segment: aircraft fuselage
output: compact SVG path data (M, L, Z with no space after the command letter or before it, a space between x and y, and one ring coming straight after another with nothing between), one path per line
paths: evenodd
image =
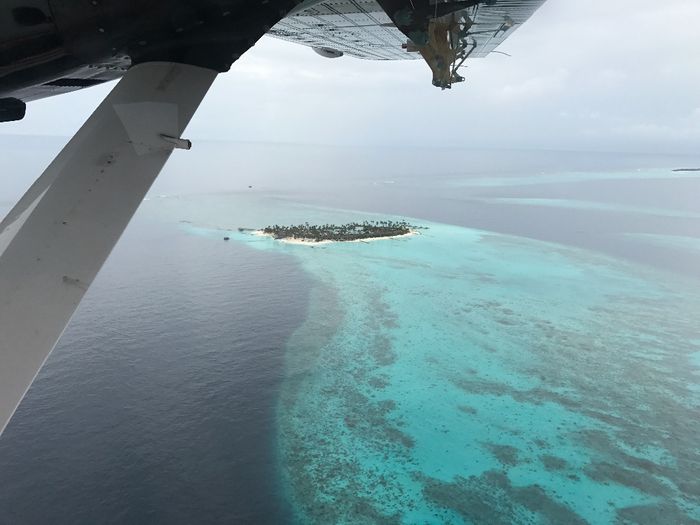
M233 62L298 3L293 0L265 0L259 1L225 0L11 0L4 3L0 15L0 121L22 119L25 102L94 85L121 77L131 65L151 61L172 61L209 68L219 72L228 70Z

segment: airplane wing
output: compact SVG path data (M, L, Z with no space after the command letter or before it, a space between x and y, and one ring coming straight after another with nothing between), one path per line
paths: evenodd
M360 59L377 60L406 60L421 58L402 49L407 39L394 24L379 4L374 0L327 0L320 3L313 3L308 7L297 10L279 22L268 32L269 36L311 47L319 50L326 49L334 50Z
M501 0L490 4L481 4L472 8L474 24L471 35L476 45L474 52L469 56L473 58L480 58L485 57L492 52L509 37L510 37L517 28L528 20L540 6L544 4L545 0Z
M217 74L214 70L181 64L153 62L132 67L53 162L0 224L0 426L1 433L21 399L66 326L82 298L174 148L189 146L180 136Z
M334 51L361 59L376 60L408 60L422 58L419 54L411 51L407 36L400 31L377 0L326 0L321 2L305 2L296 10L275 25L267 34L272 37L308 46L321 51L325 50ZM487 56L501 44L543 4L545 0L500 0L471 6L464 9L464 14L473 22L467 33L472 49L469 58L478 58ZM447 2L430 1L432 5L448 5ZM337 56L329 52L326 56L332 57Z

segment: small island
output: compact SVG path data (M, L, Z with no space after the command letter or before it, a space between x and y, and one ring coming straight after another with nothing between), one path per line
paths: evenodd
M700 168L678 168L671 170L674 172L700 172Z
M340 225L331 224L313 225L306 223L297 225L285 226L278 225L268 226L259 230L253 231L253 234L267 236L287 242L310 243L343 242L352 242L401 237L415 234L418 228L404 221L381 220L383 221L372 221L356 222Z

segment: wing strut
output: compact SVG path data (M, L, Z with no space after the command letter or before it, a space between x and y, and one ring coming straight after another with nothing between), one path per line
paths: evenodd
M0 225L0 434L57 341L85 293L174 148L190 146L181 134L217 75L215 71L193 66L154 61L132 67Z

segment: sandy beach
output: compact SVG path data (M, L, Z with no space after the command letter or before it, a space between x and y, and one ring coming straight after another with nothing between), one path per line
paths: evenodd
M275 239L276 240L283 243L290 244L312 246L335 243L352 243L369 242L390 239L395 239L408 237L421 234L416 230L410 230L408 233L400 235L375 237L371 237L363 239L358 239L347 241L340 241L328 240L316 241L308 239L289 238ZM255 230L251 232L254 236L274 238L272 234L266 233L261 230Z

